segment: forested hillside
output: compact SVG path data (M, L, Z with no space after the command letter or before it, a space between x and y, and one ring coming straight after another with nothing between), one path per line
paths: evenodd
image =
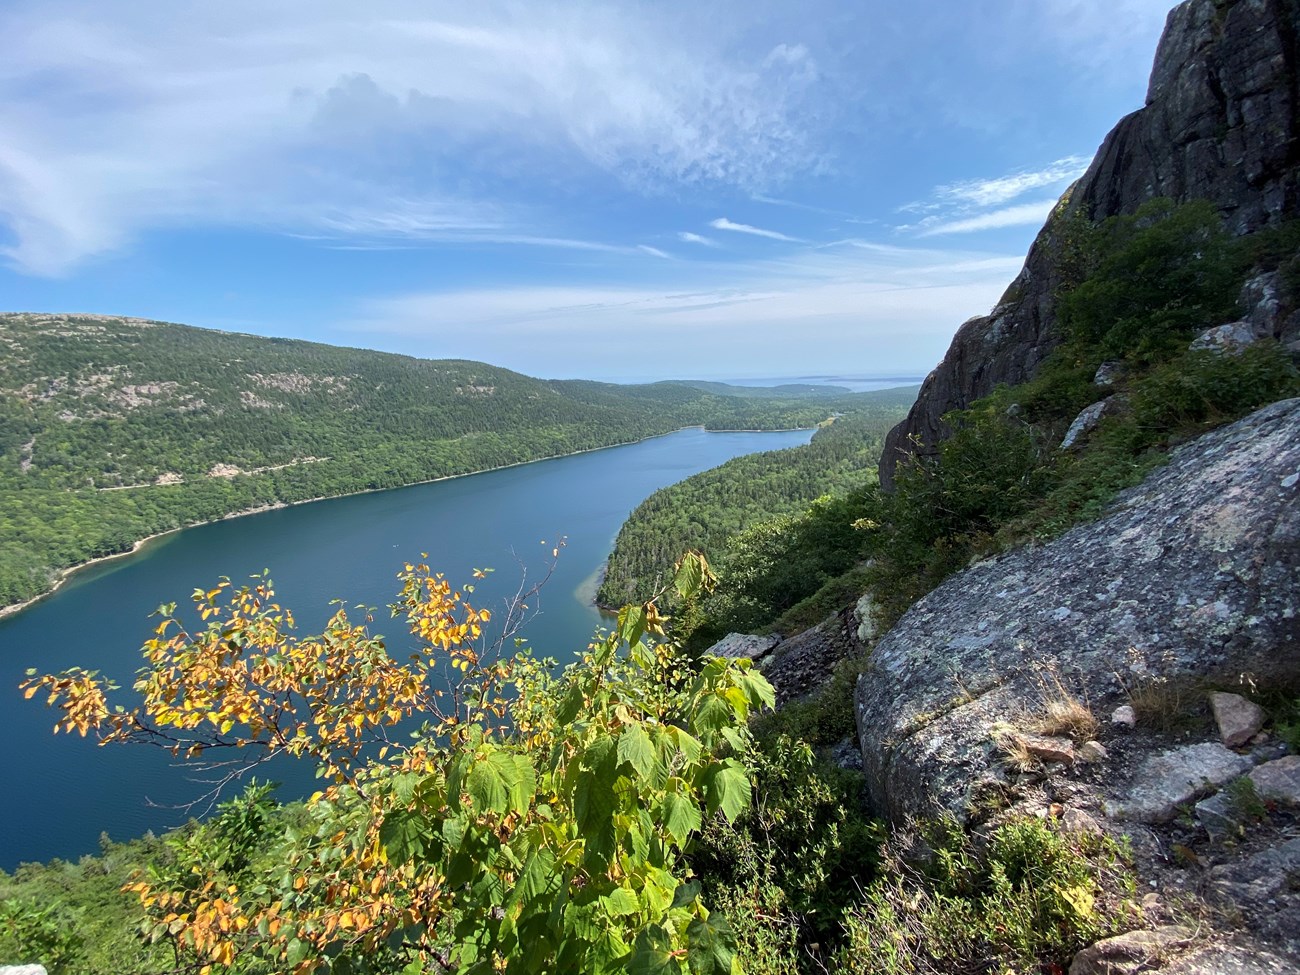
M473 361L431 360L106 316L11 314L0 316L0 606L47 591L60 569L122 550L150 534L256 507L407 484L640 439L698 423L715 429L811 427L836 411L851 409L860 397L800 389L790 396L723 396L682 383L624 386L584 381L544 381Z
M807 446L744 456L655 492L634 511L620 531L597 599L608 607L646 599L659 588L682 551L696 548L715 561L731 536L771 518L803 512L816 498L872 483L884 436L915 401L915 385L863 394L860 405L821 427Z

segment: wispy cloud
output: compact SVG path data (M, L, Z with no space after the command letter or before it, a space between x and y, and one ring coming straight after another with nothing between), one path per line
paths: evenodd
M1021 257L957 249L881 245L846 240L837 245L743 265L664 262L661 276L650 282L599 285L575 283L417 292L376 298L363 303L341 330L408 343L426 355L484 359L536 374L621 375L636 348L671 347L676 360L725 362L735 373L771 365L772 348L781 348L782 367L789 371L824 369L826 346L864 349L863 369L922 371L940 357L957 322L993 304L1021 265ZM795 334L817 335L818 342L791 343Z
M0 257L29 274L63 274L87 258L121 249L142 233L158 228L215 226L385 236L438 234L453 228L530 232L517 211L531 208L537 186L570 185L596 175L650 195L699 185L758 192L814 165L827 150L817 129L822 114L805 110L819 82L810 53L798 45L747 50L712 32L688 30L644 9L595 3L526 7L490 0L429 6L417 0L378 0L361 8L344 0L285 0L272 8L247 0L209 6L104 0L103 5L55 0L13 0L0 11L0 34L10 41L0 80ZM315 211L373 211L373 198L387 191L422 202L419 218L398 216L366 226L347 216L313 219Z
M949 234L961 234L1017 226L1042 224L1057 202L1056 198L1029 203L1020 204L966 218L926 226L918 235L925 237Z
M677 236L683 241L710 247L719 247L718 242L708 237L696 233L685 231L680 231Z
M1056 187L1063 190L1067 183L1081 176L1090 162L1090 157L1071 155L1037 168L1025 168L997 177L968 179L941 185L935 188L931 198L911 202L898 207L898 212L919 216L915 222L899 225L894 229L924 237L951 234L962 234L1042 223L1057 200L1049 199L1006 205L1028 193Z
M714 220L709 224L715 229L746 234L771 239L789 242L801 242L800 238L793 237L776 231L761 228L747 224L734 222L727 218L721 217Z
M639 244L636 248L642 252L658 258L669 260L673 259L671 255L660 249L649 245Z
M994 178L966 180L936 188L935 194L942 200L982 207L999 206L1030 191L1071 181L1082 175L1091 161L1089 157L1075 155L1054 162L1037 170L1026 170Z

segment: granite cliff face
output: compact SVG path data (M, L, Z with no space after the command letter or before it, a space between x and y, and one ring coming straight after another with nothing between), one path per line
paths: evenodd
M1081 208L1095 220L1131 212L1150 198L1209 199L1221 209L1230 227L1243 234L1300 214L1300 4L1293 0L1187 0L1171 11L1158 49L1144 107L1123 119L1106 137L1086 174L1071 188L1030 249L1023 269L991 314L970 319L959 329L943 361L927 377L910 415L889 434L880 465L881 483L889 485L898 462L913 451L914 443L924 452L943 438L943 414L964 408L999 385L1026 382L1060 340L1055 328L1055 294L1060 286L1058 219Z
M869 788L875 808L897 822L946 810L964 818L981 800L981 792L1007 787L1006 765L997 734L1000 722L1030 721L1060 686L1104 716L1131 696L1133 688L1147 680L1212 679L1232 685L1248 674L1265 681L1300 668L1300 399L1276 404L1177 449L1168 465L1119 498L1106 518L1076 527L1050 543L1018 549L960 572L916 603L876 645L857 685L857 722Z

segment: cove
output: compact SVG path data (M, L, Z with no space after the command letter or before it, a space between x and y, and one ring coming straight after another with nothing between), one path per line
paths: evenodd
M269 568L279 601L295 612L300 635L317 632L333 610L330 600L376 608L372 632L386 635L395 651L407 645L402 621L391 619L387 607L396 595L398 569L427 551L430 566L456 584L467 582L474 567L496 570L476 587L477 605L496 610L517 589L523 572L532 580L544 573L553 543L566 540L556 570L533 608L538 612L522 634L535 649L564 661L583 648L602 619L592 603L593 583L624 519L651 492L740 455L808 443L812 431L716 433L693 428L638 443L394 490L332 499L199 526L151 541L134 556L93 565L73 575L56 593L0 624L0 869L11 870L20 862L95 853L101 831L118 841L180 825L188 816L175 808L207 791L166 752L141 746L99 748L92 740L51 735L55 715L39 699L24 701L17 688L29 666L51 673L73 666L99 670L129 690L140 662L139 647L152 633L150 614L162 602L187 607L190 592L226 576L237 582ZM314 781L305 767L283 762L268 773L281 784L280 799L291 799L313 791Z

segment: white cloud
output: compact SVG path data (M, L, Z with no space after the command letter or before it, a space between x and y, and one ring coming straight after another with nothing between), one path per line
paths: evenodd
M673 259L671 255L658 248L649 245L639 244L636 248L642 252L663 259L669 260Z
M683 241L702 245L710 247L715 247L719 246L718 242L708 237L691 232L683 231L678 233L678 237Z
M800 242L800 239L775 231L761 228L746 224L734 222L724 217L711 221L710 226L716 229L740 233L788 242Z
M723 363L730 374L767 374L776 360L787 373L826 368L825 348L836 347L839 367L867 372L924 371L941 357L956 327L972 313L992 306L1020 267L1021 257L973 251L902 247L852 240L828 247L746 265L672 263L662 265L663 277L650 283L603 285L564 284L419 292L365 301L351 320L338 323L343 335L382 336L424 356L481 358L536 375L626 375L626 364L634 360L642 376L657 371L637 350L671 348L674 361Z
M1035 189L1062 184L1076 179L1083 174L1091 161L1090 157L1075 155L1054 162L1038 170L1024 171L989 179L973 179L938 187L935 192L940 199L980 207L998 206Z
M374 232L385 237L463 229L497 228L537 236L538 214L517 212L533 184L575 186L596 172L643 192L706 183L754 192L815 166L825 147L815 127L822 113L805 110L818 82L810 54L797 44L765 50L739 47L717 32L685 30L657 10L589 3L523 6L502 2L449 2L432 8L418 0L381 0L362 6L339 0L286 0L273 6L241 0L214 5L177 4L154 0L107 0L93 5L65 0L16 0L0 11L0 34L9 41L0 79L0 256L27 273L59 274L88 258L122 248L140 233L163 226L230 226L361 234L342 218L313 219L316 211L381 211L384 198L396 195L420 202L420 219L379 220Z
M920 236L925 237L948 234L961 234L1017 226L1042 224L1057 202L1056 198L1016 205L970 217L929 225L921 231Z

